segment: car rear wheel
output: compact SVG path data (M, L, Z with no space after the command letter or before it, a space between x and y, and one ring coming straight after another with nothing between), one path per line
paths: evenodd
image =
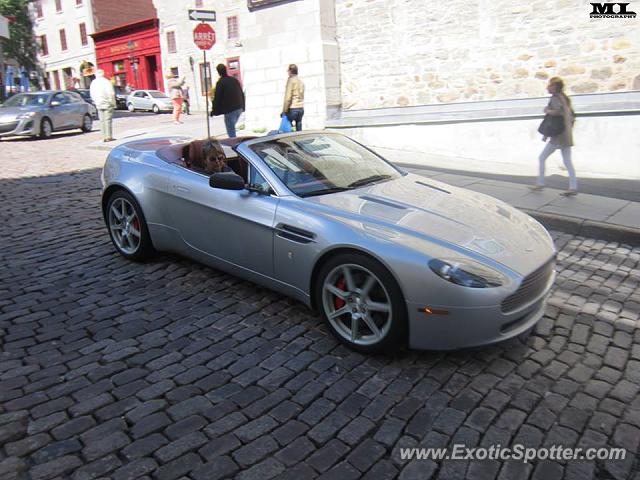
M120 254L131 260L140 261L144 260L150 257L154 252L147 226L144 217L137 201L128 192L121 190L115 192L109 199L107 206L106 217L107 225L112 242Z
M153 113L158 114L160 113L160 110L157 104L154 104L152 108Z
M91 116L89 114L85 114L83 118L82 128L81 126L82 131L86 133L92 131L93 124L93 120Z
M328 327L338 340L353 349L364 352L386 351L399 348L406 342L407 328L406 308L401 290L394 278L384 266L366 255L353 253L337 255L328 261L319 271L316 292L316 301L322 312Z
M131 103L130 102L127 106L128 111L130 112L134 112L135 108L133 104Z
M50 138L52 134L53 129L51 121L47 118L43 118L41 121L40 126L40 132L39 136L43 139Z

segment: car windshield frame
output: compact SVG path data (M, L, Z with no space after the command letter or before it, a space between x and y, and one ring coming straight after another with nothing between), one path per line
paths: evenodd
M355 189L400 178L404 175L402 171L373 151L348 137L338 134L324 132L297 134L267 139L248 145L252 153L258 157L289 191L301 198L328 194Z
M169 99L170 97L163 92L157 91L147 91L148 94L153 98L164 98Z
M52 93L47 93L36 92L34 93L21 93L14 95L8 99L3 103L3 106L8 107L34 107L45 106L49 103ZM35 101L31 100L26 103L20 103L21 99L30 97L37 100Z

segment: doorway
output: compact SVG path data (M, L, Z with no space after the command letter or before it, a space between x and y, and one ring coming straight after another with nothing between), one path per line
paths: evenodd
M159 85L158 72L158 68L156 56L149 56L145 57L147 69L148 88L152 90L157 90Z

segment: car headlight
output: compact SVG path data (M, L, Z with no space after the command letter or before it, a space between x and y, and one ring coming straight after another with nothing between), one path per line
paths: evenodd
M31 118L35 116L36 114L36 112L26 112L17 116L18 121L19 120Z
M450 282L463 286L473 288L485 288L498 287L504 285L507 280L505 276L479 263L469 260L445 259L433 259L428 263L431 270L442 278Z

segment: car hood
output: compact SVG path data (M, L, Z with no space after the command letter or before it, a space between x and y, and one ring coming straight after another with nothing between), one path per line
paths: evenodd
M412 174L408 174L402 178L349 191L306 198L305 200L333 211L335 215L345 217L362 229L379 236L382 231L386 239L407 245L407 236L415 237L469 254L469 252L491 259L521 274L526 274L540 266L540 262L550 259L555 254L555 249L547 232L532 218L499 200L476 192L458 188L430 179Z
M0 107L0 123L14 121L16 117L24 113L31 112L37 112L42 111L44 107L30 106L23 107Z

